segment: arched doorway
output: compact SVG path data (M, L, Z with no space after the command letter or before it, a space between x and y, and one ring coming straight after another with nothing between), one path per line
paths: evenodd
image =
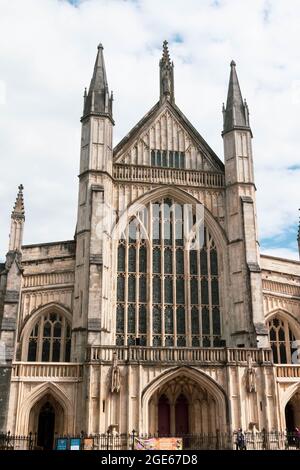
M211 379L191 369L182 368L177 372L171 372L169 378L162 376L156 387L150 384L148 397L147 398L148 390L146 390L142 400L147 407L147 415L144 417L146 426L144 432L151 434L159 433L164 434L170 430L170 436L193 434L216 434L218 430L222 432L227 432L227 418L226 397L219 387L211 381Z
M165 394L164 394L160 396L158 404L158 433L160 436L165 435L170 435L170 404L168 399Z
M288 402L285 409L286 428L287 431L292 433L295 428L294 413L293 405L289 402Z
M298 390L291 398L286 405L285 409L285 413L286 429L289 432L294 432L296 427L300 428L300 390Z
M32 408L29 417L29 430L37 435L37 447L46 450L54 449L55 444L55 437L58 436L63 435L64 431L64 412L63 408L57 400L53 396L51 393L46 393Z
M42 407L39 413L38 422L37 441L37 445L41 447L45 450L52 450L54 441L55 417L55 411L53 407L50 402L46 402Z
M188 403L187 399L184 394L180 394L176 401L175 406L175 425L176 435L179 435L188 434L189 430L189 412Z

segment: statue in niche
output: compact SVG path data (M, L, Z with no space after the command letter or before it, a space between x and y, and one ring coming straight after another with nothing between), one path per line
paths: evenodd
M249 393L256 392L256 373L255 369L252 364L252 359L250 354L248 354L247 361L246 380L246 386L247 390Z
M120 389L120 369L118 365L117 353L116 350L113 354L113 361L111 375L111 392L114 393L114 392L119 393Z

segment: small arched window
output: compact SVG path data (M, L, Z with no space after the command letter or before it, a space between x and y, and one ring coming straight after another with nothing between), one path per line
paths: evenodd
M285 364L292 363L292 355L295 349L293 346L293 342L295 341L295 337L289 325L287 320L275 316L268 322L269 332L269 337L271 348L273 352L273 358L275 363L281 364Z
M58 313L50 313L40 316L33 328L29 337L27 360L37 362L70 362L71 340L71 330L70 325L64 316Z

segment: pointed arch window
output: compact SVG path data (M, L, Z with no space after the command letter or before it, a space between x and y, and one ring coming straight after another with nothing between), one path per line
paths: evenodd
M274 316L268 323L269 333L269 337L271 348L273 352L273 359L275 363L282 364L287 364L292 363L292 355L296 348L293 347L293 343L296 339L287 320L283 319L278 316Z
M70 362L71 340L71 328L65 317L58 313L49 313L43 315L38 319L31 332L29 339L27 358L28 361L37 362Z
M185 224L192 226L195 222L195 214L186 214L185 208L172 199L166 198L148 205L142 214L138 213L135 218L131 219L122 237L118 243L116 309L116 345L136 344L153 346L178 347L216 347L220 345L222 330L222 319L220 302L218 252L213 238L206 226L201 234L202 245L189 250L183 238Z

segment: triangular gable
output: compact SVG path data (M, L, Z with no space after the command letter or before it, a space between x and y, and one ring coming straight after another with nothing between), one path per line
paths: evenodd
M166 102L161 106L158 102L119 143L114 150L114 163L118 163L151 166L151 151L172 152L184 155L186 169L190 169L223 172L225 167L221 161L176 105Z

